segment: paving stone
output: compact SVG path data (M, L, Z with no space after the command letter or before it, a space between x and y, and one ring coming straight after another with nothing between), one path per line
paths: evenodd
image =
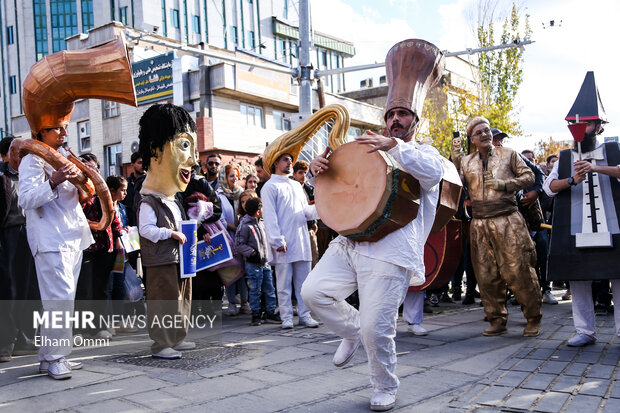
M556 375L550 374L540 373L536 373L530 377L521 387L529 389L540 390L546 390L547 388L556 377Z
M568 406L564 412L565 413L577 413L592 412L596 412L603 399L599 397L587 395L577 395L572 398L569 402Z
M570 351L560 350L551 357L550 359L556 361L564 361L568 362L573 360L577 354L578 353L574 351Z
M479 381L479 383L484 384L491 384L495 382L499 377L505 373L505 371L503 370L496 370L492 372L491 372L488 376Z
M475 404L479 404L486 405L497 406L501 404L503 399L513 390L511 387L494 386L490 386L484 391L471 401Z
M593 365L588 372L586 377L598 378L605 379L610 379L614 371L614 366L600 365Z
M472 373L472 366L476 366L475 371L478 375L483 375L496 368L496 366L506 359L507 355L512 353L520 348L522 344L514 344L499 349L488 351L482 351L479 355L468 357L463 360L450 363L445 366L446 369L467 373Z
M116 399L112 399L96 403L86 405L74 408L74 411L82 413L107 413L111 412L120 413L136 413L145 411L144 407L127 402Z
M489 387L481 384L475 384L468 389L463 393L459 395L448 404L451 406L458 407L458 408L470 406L470 401L474 398L480 393Z
M576 361L582 363L588 363L592 364L597 362L601 358L601 354L597 352L583 352L577 357Z
M536 390L524 389L516 389L510 396L508 400L504 403L502 407L506 408L505 407L518 409L522 409L526 410L531 406L542 393L542 392Z
M547 339L542 341L538 344L538 348L543 349L543 348L554 349L559 349L563 342L563 340Z
M508 371L500 378L493 384L496 385L505 386L518 387L522 383L524 379L528 377L530 374L529 372L517 371Z
M154 391L149 391L126 396L124 398L136 404L144 406L157 411L173 411L190 403L186 400L158 390L152 390Z
M620 358L620 354L615 353L611 353L610 355L609 351L603 358L604 359L600 360L600 364L606 365L610 365L614 366L618 364Z
M601 397L605 395L609 386L609 382L606 380L598 379L594 379L590 378L585 381L581 386L579 390L579 394L584 394L596 396L601 396Z
M562 407L571 395L566 393L553 392L549 392L544 395L542 399L538 402L534 408L534 411L539 412L545 412L554 413L559 412Z
M620 411L620 399L616 398L611 398L606 400L605 406L603 409L602 413L616 413Z
M544 362L541 360L535 360L525 359L520 362L511 368L513 370L531 372L533 372L540 367L540 365Z
M566 369L564 373L565 375L576 376L582 376L586 370L590 365L585 363L573 363Z
M559 361L549 361L543 365L540 370L541 373L545 373L558 374L569 364L567 362Z
M546 360L550 358L551 356L555 351L555 349L539 349L541 348L537 349L528 356L528 358L533 359L537 359Z
M573 376L561 376L557 382L553 385L552 390L558 392L572 393L577 385L581 382L581 377Z
M613 381L613 386L612 391L609 397L620 398L620 381L616 380Z
M499 368L503 370L511 370L515 365L521 361L520 359L515 358L511 358L502 363Z
M164 392L173 396L186 399L194 403L198 403L210 400L214 400L223 398L237 394L250 392L264 387L264 385L258 381L251 380L235 375L228 375L230 376L218 377L176 386L167 387Z

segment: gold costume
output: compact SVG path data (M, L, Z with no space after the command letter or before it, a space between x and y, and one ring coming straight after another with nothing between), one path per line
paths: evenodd
M514 292L516 299L523 307L523 311L528 323L523 335L537 335L541 316L541 292L537 276L533 267L536 261L535 247L522 216L518 211L515 192L534 183L534 174L514 150L501 147L492 147L485 166L478 152L462 158L460 167L462 179L467 186L472 203L473 219L471 223L471 257L485 310L491 328L484 335L494 335L504 331L507 320L507 312L505 303L507 287ZM490 179L497 179L505 182L505 190L495 190L484 186L484 182Z

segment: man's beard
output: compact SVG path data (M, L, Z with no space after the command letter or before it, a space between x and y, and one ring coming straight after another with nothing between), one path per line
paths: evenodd
M596 148L596 135L597 137L596 131L593 131L593 132L585 134L584 139L581 143L581 152L584 153L590 152ZM574 150L578 151L578 144L576 141L574 145Z

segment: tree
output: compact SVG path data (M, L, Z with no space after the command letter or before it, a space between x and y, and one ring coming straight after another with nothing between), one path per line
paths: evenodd
M573 141L556 141L549 137L547 141L542 140L536 143L536 157L539 163L546 162L547 157L551 155L559 155L561 150L568 149L573 147Z
M477 90L470 90L452 83L449 77L444 76L439 90L435 90L427 100L424 111L423 117L428 119L428 128L421 134L423 139L432 138L434 146L445 156L450 155L452 132L457 130L464 138L467 121L473 116L483 116L490 120L491 125L511 135L522 135L515 99L522 81L523 52L519 47L479 53L477 66L479 78ZM523 24L521 29L521 16L517 7L513 2L510 14L503 19L501 36L497 39L495 33L495 10L498 0L480 0L476 25L476 35L479 48L486 47L498 44L517 42L529 38L531 31L529 24L529 15L523 16Z

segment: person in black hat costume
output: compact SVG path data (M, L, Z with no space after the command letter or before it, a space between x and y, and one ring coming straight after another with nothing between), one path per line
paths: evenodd
M540 208L540 203L536 201L543 197L548 198L542 188L545 178L545 174L539 167L522 154L519 155L534 174L535 178L534 184L526 188L517 194L519 205L527 222L536 246L537 263L535 267L542 290L542 299L544 303L554 305L558 304L557 299L552 294L549 281L547 279L547 263L549 244L549 238L547 230L540 228L539 224L545 221L537 222L532 225L529 223L527 210L533 208ZM508 135L500 130L495 128L491 128L493 139L492 143L496 147L503 147L503 141ZM538 217L542 218L542 210L540 216Z
M581 161L578 152L577 142L573 149L563 150L543 186L546 193L555 198L549 259L549 280L569 280L571 289L573 317L576 333L568 342L569 346L578 347L594 343L596 339L596 329L591 288L592 281L611 279L612 291L615 297L620 297L620 271L617 264L617 259L620 253L620 146L616 141L598 145L596 137L601 134L607 119L594 78L594 73L590 71L586 75L576 100L565 119L572 124L578 119L587 124L581 148ZM614 317L617 330L620 325L620 311L616 311Z

